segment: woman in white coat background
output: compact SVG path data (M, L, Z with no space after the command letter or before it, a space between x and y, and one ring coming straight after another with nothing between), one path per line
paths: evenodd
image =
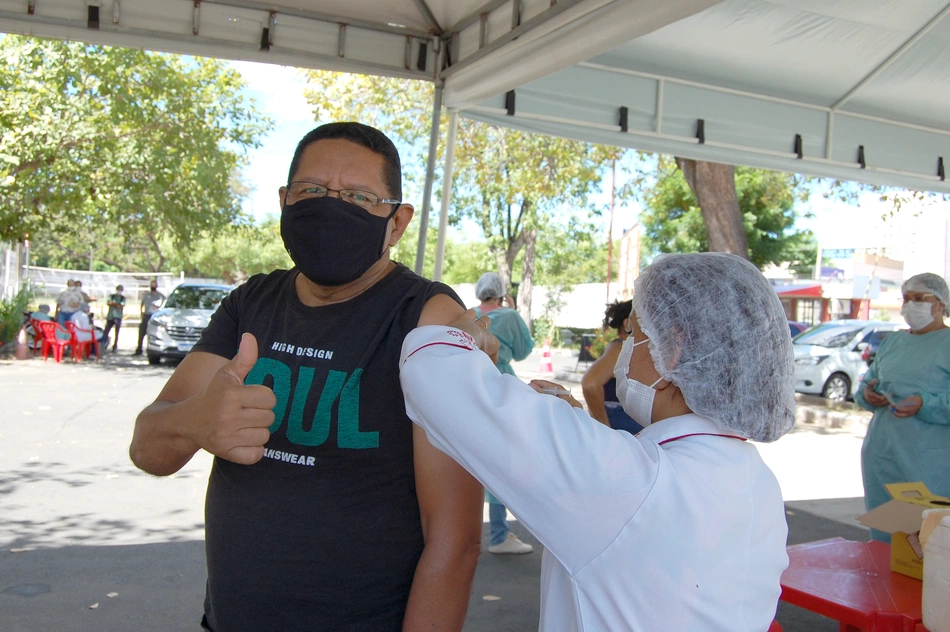
M636 281L632 315L633 333L624 343L616 371L618 396L627 413L646 428L636 436L610 429L590 417L570 395L549 396L534 392L553 384L537 382L529 386L512 376L500 374L478 346L491 353L493 341L470 311L451 328L433 326L416 329L405 340L400 368L409 417L426 429L431 443L451 456L494 492L543 545L540 629L544 631L766 631L773 619L780 593L780 575L787 565L785 511L778 483L749 440L775 441L794 424L793 355L785 315L775 291L753 265L739 257L718 253L660 256Z

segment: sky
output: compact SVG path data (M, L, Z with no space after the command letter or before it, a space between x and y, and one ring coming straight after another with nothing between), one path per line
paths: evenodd
M257 220L279 212L277 189L285 183L290 161L298 140L316 125L310 108L303 96L304 80L299 70L289 67L249 62L228 62L240 72L248 83L247 92L257 100L261 109L275 121L275 127L263 140L262 146L250 152L250 163L244 175L252 191L243 209ZM859 204L826 199L818 193L797 209L802 214L811 213L814 217L801 219L795 227L811 229L826 248L854 248L855 238L863 233L861 227L870 224L869 218L878 218L888 207L875 193L861 195ZM636 222L639 205L614 208L613 237L617 239ZM601 183L605 190L592 200L604 209L609 208L610 174ZM608 227L609 217L606 209L601 220L605 234ZM422 199L408 200L420 210ZM433 196L432 205L438 210L437 199Z
M240 72L248 84L247 93L256 99L260 108L274 120L276 126L263 140L262 147L250 151L250 164L243 175L253 191L244 205L245 212L258 219L263 219L266 214L279 214L278 188L285 184L289 165L298 141L317 124L303 95L305 82L297 68L258 63L233 61L229 63ZM614 220L614 238L619 239L624 231L635 224L638 206L621 208L616 206ZM596 197L594 202L609 209L610 175L603 182L606 192ZM423 206L421 199L406 200L418 209ZM605 234L610 223L606 211L602 219ZM433 194L432 206L438 211L438 200Z
M244 205L245 212L258 219L262 219L269 214L279 215L278 188L286 183L288 168L298 141L315 126L313 115L303 96L304 81L296 68L249 62L230 62L242 75L248 83L247 93L256 99L260 108L274 120L275 127L263 140L262 147L250 151L250 163L243 175L253 191Z

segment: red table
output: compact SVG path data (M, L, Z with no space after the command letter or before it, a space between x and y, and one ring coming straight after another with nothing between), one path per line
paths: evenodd
M890 546L879 541L855 542L833 537L832 539L788 546L789 564L781 579L782 592L781 599L787 602L839 621L841 632L926 632L922 624L921 603L922 581L890 571Z

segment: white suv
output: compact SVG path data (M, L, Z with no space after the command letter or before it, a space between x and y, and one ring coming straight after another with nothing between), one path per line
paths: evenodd
M182 359L198 340L203 330L208 324L212 315L222 300L234 289L227 285L203 284L189 284L181 284L171 292L161 309L155 312L149 321L147 329L147 356L149 364L158 364L163 357Z
M902 328L900 324L881 321L849 320L834 320L822 323L803 332L793 339L795 358L795 390L803 393L820 395L834 401L843 401L854 396L860 385L860 378L868 368L861 354L881 336Z

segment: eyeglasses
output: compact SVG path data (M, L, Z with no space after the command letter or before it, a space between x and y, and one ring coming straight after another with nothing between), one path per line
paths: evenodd
M935 295L930 293L915 293L911 294L904 294L901 301L905 304L910 302L917 303L936 303L938 301Z
M379 204L392 204L397 206L401 204L401 200L395 199L381 199L376 194L365 191L350 189L334 190L322 185L303 181L290 182L287 188L287 202L292 203L303 200L326 197L331 192L338 193L341 200L361 207L367 210L371 210Z

